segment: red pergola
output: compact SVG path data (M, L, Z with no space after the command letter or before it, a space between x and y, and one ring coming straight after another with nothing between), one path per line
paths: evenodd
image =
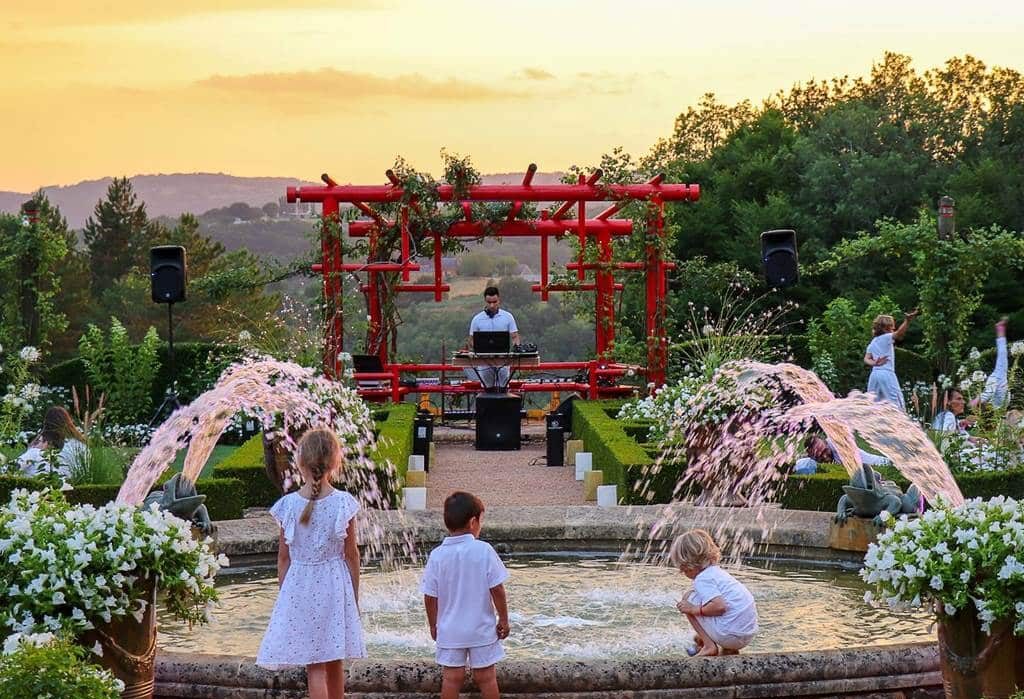
M630 392L615 381L630 369L606 360L615 338L614 293L624 287L615 281L615 271L644 272L646 285L646 333L648 353L646 372L649 380L659 384L664 381L667 349L665 326L666 271L675 266L663 260L658 242L664 238L664 203L699 200L700 186L691 184L664 184L662 174L641 185L599 185L600 169L586 177L580 174L578 184L533 185L536 165L530 164L520 185L473 185L463 188L458 199L453 185L438 185L438 201L461 203L465 217L443 230L428 231L434 242L434 279L432 284L409 284L410 273L421 268L410 256L410 210L418 204L409 200L399 208L401 261L344 262L340 240L323 237L323 261L313 269L323 274L325 302L332 311L325 342L325 371L336 376L340 368L338 356L343 349L342 272L364 272L369 282L361 287L367 297L370 347L376 347L384 372L357 375L357 379L388 381L389 387L361 390L369 398L398 400L411 391L459 393L477 389L474 385L406 387L398 381L401 373L458 371L450 364L389 363L387 338L376 276L401 274L401 283L391 288L398 292L432 293L437 303L450 288L442 282L441 255L443 237L472 238L487 235L540 237L541 279L533 288L547 302L551 291L594 291L595 299L596 360L541 363L537 370L586 372L587 382L569 381L557 383L512 382L512 389L522 391L578 390L593 398ZM396 225L371 207L372 203L404 201L404 193L400 179L388 170L389 185L339 185L326 175L321 176L326 186L287 188L287 202L320 202L324 219L338 220L341 203L353 205L365 217L348 223L348 235L368 238L371 252L382 228ZM611 238L633 234L633 220L612 217L631 201L647 201L653 210L647 221L644 261L614 261ZM565 266L576 273L577 285L549 283L549 238L576 235L580 244L580 259ZM504 201L512 205L506 220L497 224L473 221L471 202ZM524 202L563 202L552 212L542 210L538 219L517 219ZM592 218L586 218L586 203L605 200L612 204ZM589 239L597 244L597 262L585 262L583 253Z

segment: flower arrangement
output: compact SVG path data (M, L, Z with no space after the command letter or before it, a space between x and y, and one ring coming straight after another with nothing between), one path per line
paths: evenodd
M118 699L124 689L124 683L107 671L88 663L85 658L86 650L66 638L49 633L34 634L13 634L6 639L3 645L3 654L0 658L0 696L12 699L26 699L38 697L73 697L77 699Z
M1001 496L988 501L973 499L954 509L943 501L917 519L900 518L891 529L879 535L877 543L869 545L861 577L876 588L866 593L865 600L872 604L877 596L892 608L930 606L940 618L951 617L965 611L976 613L982 630L989 634L995 622L1010 621L1016 635L1024 635L1024 502Z
M693 378L684 378L674 384L667 384L658 389L653 395L624 404L617 414L617 419L624 420L651 421L648 433L648 441L659 443L667 437L670 427L674 422L688 413L690 401L700 388L700 380Z
M147 604L141 582L145 578L154 578L159 589L165 593L165 606L172 615L189 623L203 623L217 596L213 583L215 574L228 562L224 556L213 556L208 541L194 541L188 523L154 506L144 510L113 503L97 508L90 505L71 506L54 490L31 492L15 489L9 502L0 508L0 554L8 563L0 569L0 634L64 633L74 637L103 623L131 615L141 620Z

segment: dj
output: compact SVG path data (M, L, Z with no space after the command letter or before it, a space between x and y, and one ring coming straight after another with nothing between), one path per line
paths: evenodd
M520 345L520 338L516 322L512 314L500 308L500 293L498 287L490 286L485 289L483 294L485 303L484 309L473 317L469 329L469 336L466 347L473 348L473 333L480 331L507 331L510 335L511 345ZM479 379L486 389L503 388L507 386L510 375L509 365L482 367L476 369L466 368L465 373L469 380Z

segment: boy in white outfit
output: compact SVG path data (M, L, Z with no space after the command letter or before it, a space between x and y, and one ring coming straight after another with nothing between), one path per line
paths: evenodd
M499 699L495 665L505 655L501 642L510 633L504 585L509 574L492 546L479 540L484 508L482 501L470 493L454 492L444 502L444 521L450 535L430 554L423 575L421 586L431 636L437 642L436 658L443 671L441 699L457 699L465 678L466 665L470 667L482 699Z

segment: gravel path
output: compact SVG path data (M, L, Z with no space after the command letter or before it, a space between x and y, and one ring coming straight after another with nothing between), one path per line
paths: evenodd
M542 440L524 441L520 451L476 451L471 443L435 442L437 463L432 466L427 476L427 506L431 509L440 509L446 496L456 490L468 491L480 497L487 506L534 505L583 505L583 484L575 480L574 470L571 466L549 467L545 465L545 446Z

